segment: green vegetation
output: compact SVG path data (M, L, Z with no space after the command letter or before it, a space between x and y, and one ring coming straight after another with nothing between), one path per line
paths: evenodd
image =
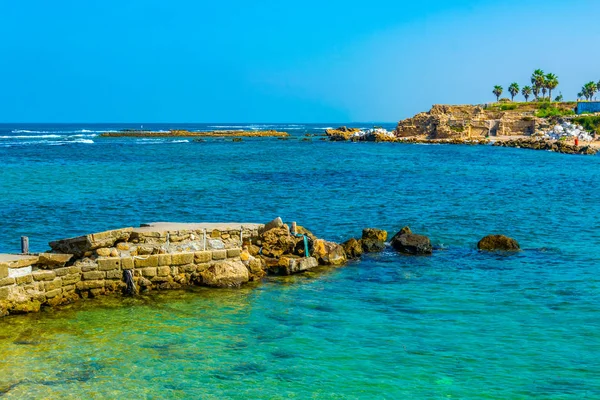
M519 93L519 86L516 82L512 82L514 83L511 83L508 89L508 90L511 95L511 101L514 101L514 97Z
M572 109L559 108L554 104L548 101L546 101L539 104L539 108L536 112L536 116L540 118L559 117L571 115L575 114L574 110Z
M502 111L515 110L518 108L518 104L512 103L508 103L510 104L502 104L499 106L499 110Z
M596 135L600 135L600 116L587 115L581 116L573 119L572 121L580 125L585 129L596 134Z
M495 86L494 87L493 94L497 97L497 101L499 101L499 99L503 91L503 90L502 86L497 85Z

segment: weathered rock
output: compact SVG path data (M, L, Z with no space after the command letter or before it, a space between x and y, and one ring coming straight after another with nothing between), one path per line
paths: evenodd
M387 238L387 231L374 228L367 228L363 229L361 243L362 248L363 252L367 253L372 252L379 252L385 250L385 241Z
M317 239L314 243L313 248L313 256L318 260L319 264L326 265L330 265L337 266L345 264L347 260L346 254L343 247L337 243L331 242L326 241L321 239Z
M362 232L362 239L367 239L384 242L387 240L387 235L388 235L387 231L379 229L373 228L365 228Z
M249 281L249 275L248 270L244 264L240 261L221 261L214 264L206 270L200 273L203 285L215 287L237 287Z
M98 248L100 249L96 249L96 252L97 256L102 257L109 257L111 253L111 249L109 248Z
M262 254L268 257L279 257L284 254L291 254L293 253L297 243L300 239L291 235L285 227L276 227L264 232L261 236L262 250Z
M38 263L45 268L52 269L64 267L66 263L70 261L73 256L72 254L45 253L40 253Z
M266 232L272 229L276 228L280 228L284 226L282 219L279 217L278 217L266 224L264 226L260 231L262 234L262 232Z
M432 254L432 247L430 239L426 236L414 234L411 231L409 227L404 227L391 239L391 244L394 249L404 254L419 255L427 255Z
M363 250L361 241L354 238L352 238L342 244L342 246L345 252L347 257L350 259L358 258L363 254Z
M483 238L479 241L477 245L478 249L482 250L493 251L519 251L520 249L519 243L515 239L502 235L488 235Z
M110 231L101 232L83 236L55 241L49 244L53 251L69 254L73 254L78 257L82 256L89 251L105 247L112 247L116 241L127 241L131 234L133 228L124 228Z

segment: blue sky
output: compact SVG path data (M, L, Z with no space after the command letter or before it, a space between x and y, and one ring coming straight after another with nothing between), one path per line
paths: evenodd
M493 100L492 85L527 84L534 68L556 73L561 81L557 92L572 100L584 82L600 80L600 63L598 19L600 4L597 0L567 1L536 0L470 1L305 0L301 2L222 0L218 1L92 0L87 1L5 0L0 2L0 77L0 122L312 122L395 121L428 109L434 103L482 103Z

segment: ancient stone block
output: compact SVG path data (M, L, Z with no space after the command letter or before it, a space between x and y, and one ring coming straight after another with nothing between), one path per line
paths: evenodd
M155 268L158 266L158 255L148 255L146 256L139 256L134 258L134 263L136 268L152 267Z
M227 250L213 250L212 253L212 259L215 260L222 260L227 258Z
M87 290L104 287L105 282L103 281L105 280L92 280L88 281L83 281L77 282L76 287L77 289L81 291L83 290Z
M105 294L105 292L104 288L93 288L95 289L90 289L90 295L93 297L97 297Z
M211 237L214 238L220 238L221 236L221 232L218 230L216 229L211 232Z
M106 272L102 271L91 271L87 272L83 272L83 279L86 280L97 280L104 279L106 276Z
M7 299L10 292L10 288L5 286L6 287L0 287L0 300L5 300Z
M170 278L166 276L156 276L152 278L151 277L151 282L156 283L161 283L169 281Z
M120 270L112 270L106 272L106 278L109 279L121 279L122 275L122 271Z
M9 277L5 278L0 279L0 287L5 286L11 285L15 284L15 278Z
M133 269L134 267L134 262L132 257L124 257L122 258L121 259L121 268L124 270L129 269Z
M75 285L67 285L69 286L64 286L62 289L64 294L65 293L69 293L74 291L75 289Z
M46 281L44 287L45 291L49 291L62 288L62 279L60 278L56 278L52 281Z
M29 275L27 275L15 277L15 281L17 285L21 285L27 283L33 282L33 278L31 274Z
M212 258L212 252L210 251L199 251L194 253L194 262L198 264L199 263L204 263L209 262Z
M8 277L8 265L5 263L0 263L0 279Z
M180 271L182 271L188 273L195 272L196 270L196 265L194 264L188 264L179 267Z
M171 271L171 267L167 266L160 266L162 267L158 267L157 274L159 276L166 276L170 275Z
M32 276L35 281L48 281L52 280L57 277L56 276L55 272L50 270L37 270L39 271L34 271L32 272Z
M130 245L129 244L124 242L119 242L121 243L117 243L116 248L121 251L128 251L130 249Z
M56 274L56 276L61 277L66 275L70 273L69 272L70 267L61 267L63 268L58 268L54 269L54 271Z
M39 256L38 264L40 264L47 268L52 269L64 267L66 263L70 261L73 256L72 254L47 253L40 253Z
M228 249L227 252L227 257L230 258L236 257L240 256L241 250L239 249Z
M197 265L196 266L196 271L198 272L202 272L207 270L210 266L210 264L208 263L202 263Z
M111 270L120 269L121 265L121 259L118 257L112 257L108 258L99 258L97 261L98 265L98 269L101 271L107 271Z
M50 247L55 251L80 256L88 251L113 246L116 241L126 241L130 236L133 228L124 228L122 229L108 231L72 238L55 241L50 243Z
M61 288L58 288L56 289L45 292L47 293L45 294L47 298L52 298L57 296L63 293Z
M159 254L158 257L158 265L161 266L170 266L171 264L171 254Z
M70 266L72 267L68 267L69 274L77 274L82 272L82 271L81 267L77 266Z
M175 253L171 254L172 262L171 260L171 265L183 265L190 264L194 262L194 253L190 252L185 252L183 253Z
M93 271L98 269L98 266L96 262L90 259L85 259L79 262L76 262L76 266L80 267L83 272Z
M153 277L157 275L157 268L155 267L146 267L148 268L143 268L141 271L143 276L148 277Z
M62 282L63 286L66 286L75 284L80 281L81 281L81 276L78 272L77 274L70 274L62 277Z

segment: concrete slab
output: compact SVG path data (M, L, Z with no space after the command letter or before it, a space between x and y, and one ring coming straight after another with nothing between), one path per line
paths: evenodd
M208 231L216 230L223 231L246 229L257 229L264 224L248 223L188 223L166 222L153 222L151 223L143 224L138 228L134 228L133 232L139 233L154 232L167 232L189 230L201 230L205 229Z
M8 265L9 268L18 268L35 264L38 262L39 258L37 255L27 255L13 254L9 254L3 253L5 254L0 254L0 263Z

